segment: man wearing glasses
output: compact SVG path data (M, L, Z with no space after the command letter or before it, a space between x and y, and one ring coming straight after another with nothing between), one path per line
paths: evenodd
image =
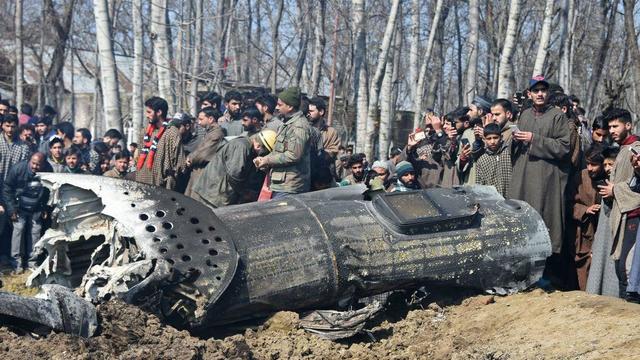
M562 287L562 283L557 275L562 273L560 253L562 247L565 219L565 189L568 179L570 144L570 136L568 120L561 110L548 104L549 83L540 75L530 80L529 97L533 104L531 108L524 110L513 133L511 146L513 170L509 193L510 198L526 201L540 213L550 233L553 254L547 261L544 278L557 287Z

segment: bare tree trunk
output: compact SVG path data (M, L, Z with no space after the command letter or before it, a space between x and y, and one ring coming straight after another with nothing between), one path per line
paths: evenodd
M196 5L195 8L195 35L196 37L194 42L192 60L190 90L189 106L191 113L195 115L197 111L197 104L198 96L197 92L200 74L201 46L203 43L203 0L195 0Z
M336 75L337 57L337 39L339 20L339 16L336 14L334 21L333 40L332 61L330 77L330 89L327 119L328 126L332 126L334 114L335 102Z
M416 98L416 92L418 80L419 64L420 30L420 26L421 4L420 0L412 0L411 3L410 50L409 48L409 80L408 78L410 101L410 108L416 108L413 103Z
M242 72L243 74L243 79L245 83L251 83L251 72L252 66L251 62L253 58L253 47L252 43L253 27L253 11L252 4L251 0L247 0L247 18L246 41L245 54L246 58L244 62L244 68Z
M640 51L638 44L634 21L634 17L635 0L624 0L624 22L626 46L630 53L630 63L633 74L634 83L638 84L640 81ZM635 112L638 110L634 108Z
M95 59L96 69L93 74L94 80L94 85L95 89L93 101L93 119L91 128L91 132L95 134L103 131L101 118L103 118L100 111L102 100L102 90L101 85L100 78L98 74L100 71L99 54L99 50L96 44L95 51Z
M226 26L225 20L226 16L226 4L228 0L218 0L217 2L215 34L216 36L215 43L216 41L217 50L216 54L217 58L217 63L216 61L217 69L216 73L218 80L222 80L224 76L224 72L225 60L226 55L224 52L226 41L225 42Z
M546 0L543 24L540 37L540 42L538 48L534 66L533 71L532 77L538 75L543 74L544 66L548 51L549 44L550 40L552 23L554 14L554 0Z
M356 105L356 152L363 152L366 134L366 124L368 103L368 99L366 51L366 28L365 5L365 0L352 0L354 32L355 36L354 67L354 98Z
M45 93L47 96L47 100L54 108L58 109L57 93L58 95L58 84L61 78L64 65L67 42L73 17L73 11L76 0L68 0L63 9L64 11L62 17L57 13L52 0L44 0L44 6L46 10L46 16L52 22L55 36L53 38L55 47L51 56L50 64L51 64L46 76L45 88Z
M380 88L385 74L385 70L389 56L389 51L396 26L395 25L399 8L400 0L393 0L390 11L378 57L376 69L373 77L371 80L371 84L369 92L369 100L367 114L365 149L365 153L368 159L373 159L374 141L376 133L375 122L377 117Z
M277 67L279 55L278 46L280 21L281 23L284 7L284 0L280 0L278 4L275 17L272 17L271 26L272 55L271 74L271 92L276 94L277 80Z
M15 31L15 67L16 75L15 97L16 105L19 106L24 102L24 49L22 39L22 27L23 0L16 0L15 9L15 17L14 21Z
M510 8L506 34L502 50L498 72L498 81L497 98L507 98L511 89L510 83L511 73L511 61L515 48L521 0L510 0Z
M99 51L101 81L104 98L103 110L104 112L104 118L107 128L114 128L122 132L123 130L120 108L120 101L117 69L112 46L111 29L111 25L109 17L107 0L94 0L94 13L96 24L96 38Z
M315 14L314 18L315 22L314 27L314 45L313 60L311 78L311 86L309 90L311 95L315 97L318 93L320 84L322 66L326 41L325 36L325 22L326 0L320 0L315 6Z
M422 102L428 65L431 61L431 57L434 45L436 33L438 29L439 22L441 15L444 0L437 0L428 40L426 48L423 56L419 74L414 102L414 128L418 127L420 122L420 115L422 106Z
M479 9L478 0L469 0L469 30L467 46L468 59L466 84L465 91L467 104L471 104L477 92L477 79L478 57L479 31Z
M615 0L607 5L604 1L601 3L600 12L601 22L602 24L607 23L606 31L601 36L601 42L599 50L594 60L593 65L592 75L587 87L587 101L589 113L595 110L595 106L597 101L596 96L596 92L600 83L604 67L611 43L612 36L614 32L616 15L617 15L618 0ZM609 14L608 21L607 18L607 13Z
M462 39L460 25L457 2L454 2L454 14L456 34L456 41L457 49L456 47L457 62L456 66L457 80L457 89L458 87L457 96L457 107L461 106L463 102L463 85L462 62Z
M296 62L295 71L293 75L293 86L300 87L307 55L310 27L306 20L309 9L309 4L305 1L297 1L300 21L299 28L300 37L298 55Z
M168 38L167 7L167 0L152 0L151 17L151 37L153 41L154 53L154 62L157 70L158 82L158 90L159 96L165 99L169 104L169 113L174 113L174 100L171 85L171 51Z
M143 73L144 61L143 32L142 5L142 0L132 0L132 12L134 39L133 78L132 76L132 98L131 102L132 120L132 137L134 141L138 141L141 132L144 127L143 94Z

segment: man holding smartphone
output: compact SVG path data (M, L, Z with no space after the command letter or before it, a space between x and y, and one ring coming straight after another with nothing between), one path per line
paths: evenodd
M518 131L513 131L511 149L513 166L512 181L510 185L509 194L511 198L526 201L540 213L550 233L553 255L548 259L544 277L557 287L564 287L560 278L564 272L559 254L562 248L566 219L565 189L568 181L570 142L570 135L565 114L558 109L548 104L549 84L543 76L539 75L530 80L529 93L534 106L523 111L518 122Z

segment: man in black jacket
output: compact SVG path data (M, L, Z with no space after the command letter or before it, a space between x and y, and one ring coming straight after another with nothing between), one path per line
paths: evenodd
M3 198L7 213L13 224L13 230L11 240L11 262L16 272L21 273L27 264L24 260L29 258L32 246L40 238L42 214L47 200L47 193L45 189L36 177L36 173L40 171L51 171L43 153L37 152L28 160L22 161L10 169L2 188Z

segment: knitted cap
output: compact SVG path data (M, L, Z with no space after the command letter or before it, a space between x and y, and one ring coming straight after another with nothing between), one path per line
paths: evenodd
M414 172L414 169L411 163L407 161L400 161L396 166L396 174L399 178L405 175L410 172Z
M301 98L301 93L300 88L296 87L291 87L286 89L278 94L278 98L286 104L295 108L299 107Z
M387 162L378 160L374 162L372 166L372 170L374 168L381 168L387 170L388 170L388 166Z

